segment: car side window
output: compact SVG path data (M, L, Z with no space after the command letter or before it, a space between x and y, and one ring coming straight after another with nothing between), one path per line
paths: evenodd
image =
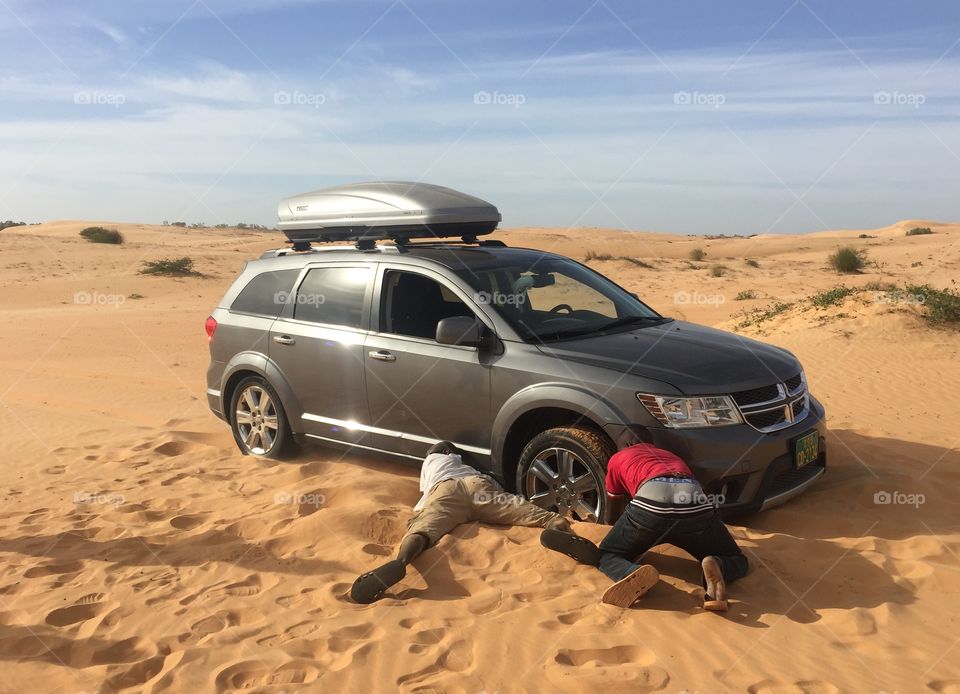
M293 285L299 273L299 269L290 269L264 272L254 276L237 296L230 308L231 311L275 317L279 315L286 302Z
M361 327L365 295L371 278L372 270L366 267L322 267L309 270L297 290L296 294L292 299L294 303L294 318L306 321L356 328Z
M380 332L435 340L437 324L442 319L455 316L475 317L473 311L455 294L444 285L426 276L410 272L392 270L385 272L381 293Z

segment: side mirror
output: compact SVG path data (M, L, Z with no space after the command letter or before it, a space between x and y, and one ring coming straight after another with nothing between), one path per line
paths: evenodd
M478 347L482 343L484 326L475 318L463 316L453 316L438 321L435 339L438 344Z

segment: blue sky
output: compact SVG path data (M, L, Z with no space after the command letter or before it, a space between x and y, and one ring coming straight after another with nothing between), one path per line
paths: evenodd
M765 233L882 226L904 218L960 219L960 6L951 2L836 3L811 0L665 3L615 1L322 0L318 2L247 0L140 0L63 3L46 0L0 0L0 217L37 221L70 218L126 221L253 222L273 225L278 198L304 190L358 180L423 180L457 187L498 204L506 226L604 226L685 233Z

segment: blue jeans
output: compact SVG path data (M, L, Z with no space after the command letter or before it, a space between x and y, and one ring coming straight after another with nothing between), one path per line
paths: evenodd
M715 556L720 564L725 582L729 583L745 575L748 568L748 561L725 526L716 510L709 510L692 516L653 513L629 503L627 509L600 544L601 557L599 567L612 580L619 581L640 567L634 560L639 558L653 546L664 543L673 545L687 552L699 561L708 556Z

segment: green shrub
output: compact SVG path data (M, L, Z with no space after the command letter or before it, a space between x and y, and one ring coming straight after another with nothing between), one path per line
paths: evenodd
M91 227L87 227L78 234L92 243L115 244L122 244L124 240L122 235L119 231L112 229L107 229L103 227L95 226Z
M725 265L716 264L711 267L710 272L711 276L716 277L721 277L725 275L728 269Z
M856 273L861 271L865 265L866 261L866 253L862 249L858 249L848 246L840 248L829 256L828 260L833 269L840 273Z
M792 308L793 303L777 301L765 307L757 308L741 314L742 321L736 325L739 328L747 327L751 325L757 325L774 317Z
M757 298L756 292L753 290L742 290L736 295L734 299L736 301L751 300Z
M202 274L193 269L193 259L185 257L174 259L164 259L145 262L140 274L147 274L169 276L200 276Z
M760 266L759 262L757 260L751 259L745 259L745 264L751 267L755 268L759 268Z
M702 261L707 257L707 252L700 248L696 248L690 251L689 256L692 260L697 261Z
M906 232L906 236L924 235L933 234L934 232L928 227L914 227Z
M840 304L844 298L858 291L852 287L840 286L829 290L815 294L809 298L812 304L816 307L821 309Z
M928 284L921 285L907 285L905 289L907 294L921 299L924 307L924 318L931 324L955 324L960 322L960 293L950 289L937 290Z

